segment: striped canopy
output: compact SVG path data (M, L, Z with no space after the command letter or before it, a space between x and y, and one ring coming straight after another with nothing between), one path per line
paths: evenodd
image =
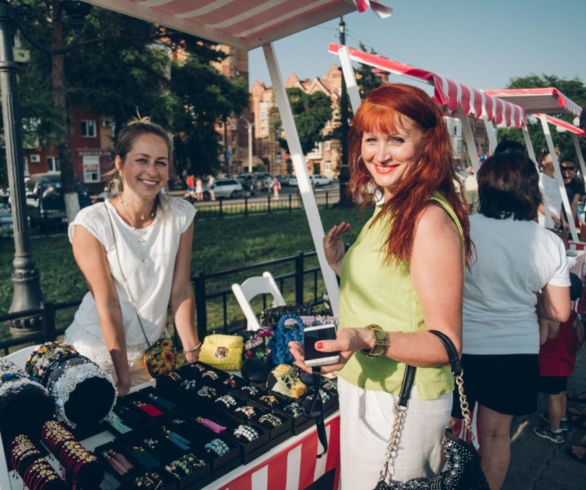
M88 3L157 24L163 25L211 41L247 50L252 49L357 10L355 0L125 0L83 0Z
M546 114L544 114L546 121L556 126L561 129L569 131L579 136L585 137L586 133L580 128L570 123L565 121ZM541 113L536 113L536 116L541 116Z
M360 51L353 48L348 48L350 57L352 60L378 68L388 72L395 73L434 85L434 97L436 102L441 105L447 105L449 110L454 110L460 105L465 114L473 113L478 117L484 117L490 121L494 121L498 124L519 128L526 123L524 110L520 106L490 95L480 90L469 87L461 83L439 75L435 73L391 60L385 57ZM331 43L329 47L329 52L336 54L343 46L339 44Z
M576 116L581 114L581 107L554 87L547 88L510 89L494 90L486 90L485 93L522 106L526 113L543 113L547 114L564 113L570 113Z

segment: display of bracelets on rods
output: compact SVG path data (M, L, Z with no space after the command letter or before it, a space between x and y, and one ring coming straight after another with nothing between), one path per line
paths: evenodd
M192 453L188 453L171 462L165 466L165 469L180 479L190 475L192 473L199 468L206 466L206 462Z
M26 487L30 490L40 490L46 488L49 484L51 489L66 489L68 488L64 481L60 477L47 460L41 457L33 460L29 459L30 464L25 467L23 465L19 465L18 472L22 479Z
M283 421L277 416L273 414L269 413L263 415L258 419L260 423L264 424L268 424L275 428L281 425L282 425Z
M41 451L36 447L29 437L23 434L18 434L12 441L9 447L11 464L13 469L20 473L20 464L27 459L33 457L33 459L40 459L42 455Z
M215 453L218 457L227 454L230 450L228 445L220 438L216 438L205 444L205 450L209 453Z
M253 441L259 438L259 432L252 427L248 425L241 424L234 430L233 434L236 438L240 440L244 439L251 443Z

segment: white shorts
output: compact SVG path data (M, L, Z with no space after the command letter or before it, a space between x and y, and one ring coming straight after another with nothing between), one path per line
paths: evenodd
M385 460L386 449L393 423L398 397L383 391L365 390L338 378L338 384L340 415L340 434L341 468L340 481L342 490L372 490L376 485ZM402 481L422 477L430 477L439 472L443 454L442 441L445 428L449 426L452 403L452 394L446 394L435 400L422 401L417 398L417 387L413 386L409 401L397 456L393 467L389 469L392 479Z

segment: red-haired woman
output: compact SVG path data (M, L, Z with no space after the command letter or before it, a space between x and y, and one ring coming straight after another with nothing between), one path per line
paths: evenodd
M443 431L449 422L454 387L446 352L440 341L429 330L441 330L461 349L461 316L464 269L470 248L467 213L460 194L454 187L456 177L448 133L439 108L424 91L409 85L391 84L374 89L363 102L354 119L350 142L350 191L356 204L376 204L374 214L346 253L340 236L351 228L343 222L333 227L323 239L327 261L341 278L341 294L337 340L318 342L317 349L323 351L340 351L340 363L321 369L338 372L341 422L341 480L343 489L372 489L378 480L395 414L395 408L406 364L418 366L397 457L391 470L393 479L402 481L432 475L440 470ZM306 368L301 345L292 343L291 350L299 366Z

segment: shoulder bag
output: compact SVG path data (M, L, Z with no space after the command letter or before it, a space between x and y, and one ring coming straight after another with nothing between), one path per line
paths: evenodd
M143 355L143 361L145 369L149 375L153 378L171 371L175 368L177 356L176 349L171 339L167 338L160 338L155 343L151 344L147 336L128 286L127 281L122 268L118 250L116 236L109 210L107 204L104 202L114 242L117 260L118 264L125 288L131 304L134 310L140 327L145 339L148 348Z
M450 428L445 430L443 443L446 463L442 472L430 478L417 478L402 482L393 480L389 470L399 450L399 443L411 389L414 380L416 368L412 366L407 366L397 405L393 429L387 447L384 465L380 475L380 479L374 490L399 490L416 489L439 490L488 490L489 486L480 466L480 457L472 443L463 440L454 435ZM430 332L438 337L442 342L448 353L452 370L459 395L459 401L465 424L473 439L470 411L463 388L463 375L460 359L452 342L446 335L439 331L431 330Z

